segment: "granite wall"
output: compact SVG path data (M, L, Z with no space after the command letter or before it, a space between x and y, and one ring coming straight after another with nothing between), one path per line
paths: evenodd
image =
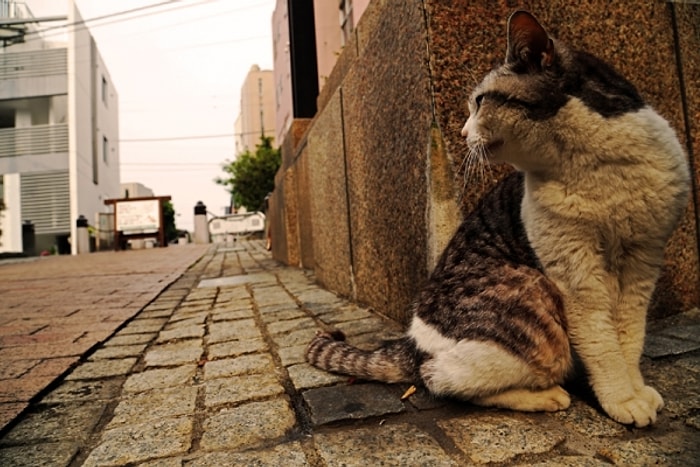
M514 9L525 8L535 13L553 35L578 48L586 49L609 61L636 84L646 100L670 121L687 147L696 181L700 175L691 155L700 153L700 90L700 5L680 2L589 0L584 8L566 0L515 1L433 0L373 0L358 24L352 41L345 48L318 99L319 110L313 121L296 124L282 147L284 164L278 173L270 211L274 257L286 263L313 269L321 284L404 322L409 315L408 306L459 220L459 212L470 212L480 195L510 169L498 165L483 173L470 173L463 160L467 150L459 133L467 114L465 101L476 81L502 61L506 45L505 28L508 16ZM696 202L696 189L685 216L667 250L666 263L651 314L658 317L700 304Z

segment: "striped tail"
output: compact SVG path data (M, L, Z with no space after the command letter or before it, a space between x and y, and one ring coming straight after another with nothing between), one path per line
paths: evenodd
M355 347L345 342L343 332L337 331L333 333L319 332L310 343L306 351L306 360L311 364L326 371L352 376L362 379L393 383L403 382L414 383L419 382L418 369L421 356L412 339L406 337L386 342L379 348L373 351L366 351Z

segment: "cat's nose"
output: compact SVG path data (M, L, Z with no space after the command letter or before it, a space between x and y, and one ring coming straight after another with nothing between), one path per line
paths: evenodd
M465 124L461 131L461 135L466 138L468 135L467 123L465 123Z

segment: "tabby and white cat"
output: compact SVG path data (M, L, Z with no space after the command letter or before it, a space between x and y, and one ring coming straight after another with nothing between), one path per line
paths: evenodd
M636 89L607 64L585 52L575 51L549 36L532 14L517 10L508 20L508 46L505 64L488 74L472 93L469 104L470 116L462 131L473 157L510 163L518 169L482 199L473 213L461 224L413 306L413 320L406 335L369 353L346 344L341 333L320 333L307 347L307 361L322 369L379 381L422 383L432 394L455 396L478 404L528 411L555 411L569 407L569 394L560 386L572 369L572 348L580 356L600 405L616 421L641 427L653 423L664 402L658 392L644 383L639 364L644 340L646 313L663 260L664 248L686 204L689 190L689 172L683 150L668 123L644 103Z

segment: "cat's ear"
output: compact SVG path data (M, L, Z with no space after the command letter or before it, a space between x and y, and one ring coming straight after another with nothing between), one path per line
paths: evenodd
M536 18L526 11L515 11L508 20L508 45L506 63L521 67L531 72L541 71L551 65L554 59L554 44L544 28L540 25Z

